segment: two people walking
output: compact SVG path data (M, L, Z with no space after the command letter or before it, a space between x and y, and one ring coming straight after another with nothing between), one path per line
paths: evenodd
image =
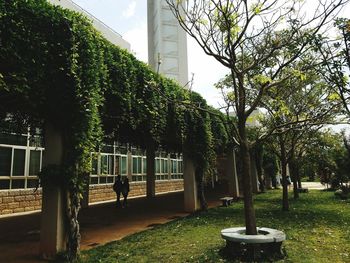
M124 177L123 181L122 182L121 177L122 176L118 175L113 186L113 190L115 191L117 196L116 205L117 207L121 207L120 197L122 195L124 199L123 202L122 207L126 207L127 205L127 199L130 188L129 181L127 177Z

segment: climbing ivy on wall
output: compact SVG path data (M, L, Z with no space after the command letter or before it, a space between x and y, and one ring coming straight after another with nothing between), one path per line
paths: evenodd
M95 30L88 19L77 13L50 5L44 0L0 0L0 118L5 119L10 115L14 118L19 118L21 123L34 127L45 127L45 123L50 123L63 135L64 149L63 157L64 185L69 193L70 211L79 209L80 194L82 190L82 176L90 170L90 153L102 139L104 135L121 142L127 142L144 149L150 143L156 147L161 146L168 151L185 152L193 159L196 165L206 167L210 158L217 147L212 147L214 143L225 143L227 136L218 123L220 119L208 113L210 109L200 95L184 89L173 81L158 75L128 52L110 43ZM74 248L78 234L73 229L70 234L73 238L69 241ZM43 170L42 176L56 173ZM76 219L77 213L71 213L67 216ZM213 132L212 123L215 123L215 130L220 132ZM78 248L72 249L71 254L76 253Z

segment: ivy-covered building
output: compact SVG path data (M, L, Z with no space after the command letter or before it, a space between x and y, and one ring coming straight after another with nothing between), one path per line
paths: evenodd
M193 212L206 206L203 192L206 175L216 168L216 157L228 149L229 153L227 174L232 189L237 189L237 180L233 180L236 169L232 169L234 156L224 125L225 117L218 111L210 107L200 95L184 88L172 80L160 75L138 60L126 50L113 44L82 15L50 4L45 0L15 0L0 2L0 61L5 63L0 63L0 124L3 130L4 122L17 129L6 128L7 134L16 130L18 134L2 137L0 147L1 188L0 192L1 208L6 201L19 213L22 209L17 203L24 202L24 211L41 209L40 254L46 258L54 258L59 252L66 252L70 259L74 259L79 250L80 237L78 215L81 204L115 198L111 187L117 173L128 176L131 182L131 193L152 198L159 192L184 190L184 211ZM41 188L34 193L32 188L38 181L36 174L39 170Z
M38 136L33 136L29 133L25 134L6 133L2 132L0 135L0 187L1 195L10 197L2 200L0 211L0 215L18 213L41 210L41 189L39 186L38 174L41 169L44 151L42 137ZM100 147L99 151L91 152L92 167L89 182L89 191L86 196L89 203L96 203L115 199L115 194L112 189L115 178L118 174L129 177L131 184L131 189L130 196L142 196L146 195L146 156L144 151L131 147L124 146L114 143L111 145L105 145ZM156 189L156 193L183 190L183 168L181 155L158 152L155 159ZM112 43L130 51L130 44L122 38L122 36L76 4L70 0L49 0L50 3L57 5L82 14L91 20L94 27L107 39Z

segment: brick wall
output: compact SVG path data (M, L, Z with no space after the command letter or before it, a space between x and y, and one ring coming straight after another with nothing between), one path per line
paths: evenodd
M156 181L156 193L168 192L175 191L179 191L184 189L183 180L181 179L177 180L161 181Z
M39 189L34 193L33 189L23 190L0 191L0 215L10 214L30 211L39 210L41 209L41 196L43 190ZM98 202L112 200L116 199L116 195L112 188L112 185L94 185L90 186L89 197L89 203L93 203ZM156 181L156 193L159 193L183 190L183 180L171 180L167 181ZM129 197L139 196L146 195L146 182L130 182L130 190Z
M90 186L89 199L89 203L92 203L116 199L116 195L112 188L112 185L96 185ZM183 190L183 179L179 180L159 181L156 181L156 193L160 193L174 191L178 191ZM140 196L146 195L146 182L130 182L130 188L129 197Z
M105 185L96 185L90 186L89 197L89 203L93 203L98 202L111 200L116 199L116 195L112 188L112 184L109 184ZM146 193L146 184L143 182L131 182L130 185L130 190L129 197L136 196L145 195Z
M41 194L42 192L40 188L34 193L34 189L27 189L29 190L21 189L23 190L0 191L0 215L17 213L37 210L41 210Z

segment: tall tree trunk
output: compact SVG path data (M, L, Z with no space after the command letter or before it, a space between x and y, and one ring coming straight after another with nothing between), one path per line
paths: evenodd
M67 253L69 262L73 262L77 257L79 253L80 249L80 242L81 238L80 231L80 227L78 219L78 215L80 208L80 201L79 192L77 188L74 187L68 191L66 196L67 210L68 232Z
M197 183L197 192L200 204L200 208L202 211L206 211L208 209L208 205L205 198L204 187L205 189L204 180L204 172L202 168L201 167L197 167L195 173L195 175Z
M302 184L300 174L299 172L297 176L298 178L297 177L298 184L298 188L302 188Z
M280 140L281 159L282 180L283 195L282 202L282 210L285 211L289 211L288 191L287 174L287 165L286 152L284 143Z
M298 185L297 179L298 169L296 162L294 157L292 157L290 161L290 166L289 164L291 178L293 183L293 195L294 199L298 199L299 198Z
M259 185L259 189L261 192L265 192L265 183L263 173L263 150L262 146L257 146L254 152L255 152L255 156L256 168L258 177Z
M251 179L250 156L250 151L246 135L245 120L242 121L243 118L239 118L239 125L238 123L239 128L240 142L240 152L242 164L243 182L244 202L245 220L246 230L246 234L251 235L256 235L257 233L255 212L253 204L252 185Z

